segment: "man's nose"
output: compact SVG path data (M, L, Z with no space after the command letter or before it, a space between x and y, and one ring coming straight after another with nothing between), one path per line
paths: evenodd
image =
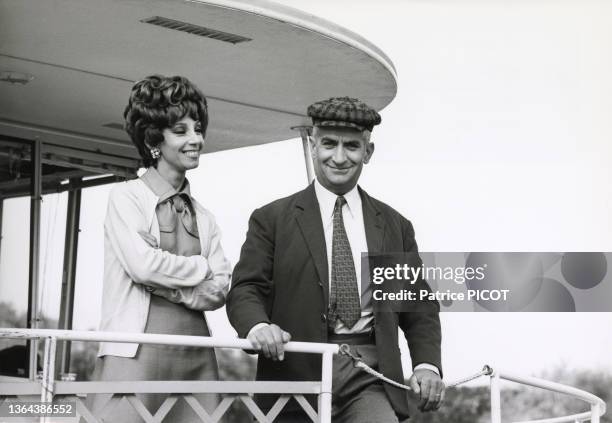
M335 148L333 157L333 161L338 164L342 164L343 163L347 160L346 152L344 148L341 146L339 146Z

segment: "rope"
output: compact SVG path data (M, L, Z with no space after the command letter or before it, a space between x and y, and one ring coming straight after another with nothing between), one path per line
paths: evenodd
M373 369L362 361L360 357L355 356L351 351L349 345L343 343L340 347L340 353L349 357L354 361L354 366L360 368L371 375L385 382L402 389L407 390L413 390L410 386L399 383L390 379ZM454 387L476 379L482 376L491 375L493 370L489 365L485 365L482 370L464 378L448 383L444 382L446 387Z

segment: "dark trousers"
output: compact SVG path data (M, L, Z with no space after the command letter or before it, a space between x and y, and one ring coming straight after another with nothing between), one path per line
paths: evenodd
M332 422L337 423L398 423L398 419L389 401L382 384L383 382L359 368L355 368L351 358L343 355L335 355L333 363L332 394ZM351 345L352 352L357 354L368 365L374 369L378 369L378 361L376 347L373 343L363 345ZM304 412L282 413L275 421L281 423L311 423L310 419Z

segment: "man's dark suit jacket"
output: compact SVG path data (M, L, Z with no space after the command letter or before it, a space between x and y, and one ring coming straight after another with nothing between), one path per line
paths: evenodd
M329 290L327 255L322 221L313 183L304 190L255 210L250 219L246 240L241 251L240 259L233 271L232 286L227 299L227 312L230 321L240 337L245 337L254 325L261 322L274 323L292 335L292 341L327 342L328 336L327 309ZM438 313L407 312L403 313L382 312L375 314L374 325L380 372L398 382L404 382L398 343L398 326L404 331L407 340L413 364L430 363L441 369L441 333ZM367 243L369 252L417 252L412 224L389 206L371 197L360 188ZM286 353L284 361L272 361L260 355L257 370L257 380L287 380L298 381L321 380L321 356L310 354ZM393 407L400 418L408 415L406 392L385 383L384 386ZM264 395L257 400L264 411L272 406L274 399Z

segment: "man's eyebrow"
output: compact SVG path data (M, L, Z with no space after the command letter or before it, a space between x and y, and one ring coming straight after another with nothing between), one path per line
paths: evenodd
M336 142L337 144L338 140L337 139L326 136L323 136L321 140L322 142L327 141Z

